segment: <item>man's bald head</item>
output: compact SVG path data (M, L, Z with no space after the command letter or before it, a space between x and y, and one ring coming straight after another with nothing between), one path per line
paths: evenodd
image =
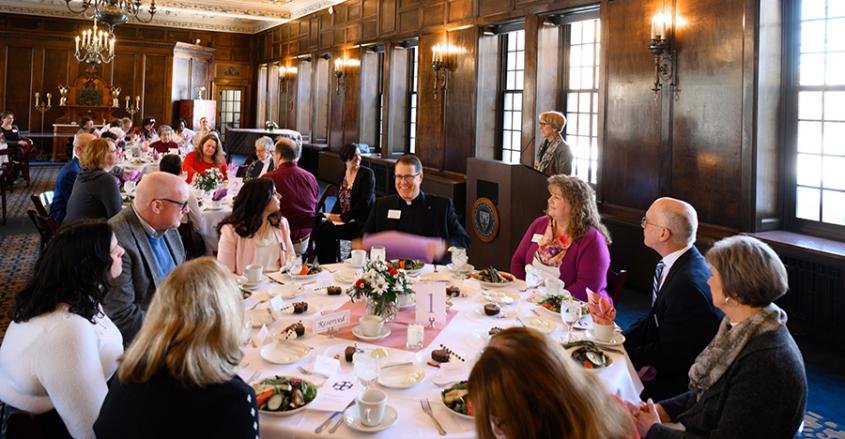
M695 242L696 238L698 222L697 217L697 213L693 206L684 201L668 197L664 197L657 200L652 204L652 208L657 216L656 221L670 230L672 234L672 240L679 244L686 245L691 245Z
M89 143L93 140L97 138L97 136L93 134L89 133L83 133L76 135L73 144L75 155L79 156L87 145Z
M179 204L186 202L188 198L188 187L184 180L178 176L163 172L153 172L143 177L136 189L136 196L133 206L140 216L149 224L158 231L162 231L172 228L178 227L181 217L181 208Z

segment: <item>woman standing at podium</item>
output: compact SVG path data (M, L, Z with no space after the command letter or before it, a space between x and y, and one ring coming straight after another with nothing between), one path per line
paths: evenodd
M609 246L611 242L610 236L605 226L601 224L593 189L585 182L576 176L556 175L548 178L548 190L550 195L547 202L546 214L534 220L524 235L511 261L511 271L517 278L525 279L525 266L530 263L536 269L557 274L564 283L564 287L575 297L587 301L586 289L605 295L607 271L610 265Z
M561 174L568 175L572 175L572 169L573 155L570 147L563 139L561 135L562 131L566 124L566 118L562 113L554 111L549 111L540 114L539 121L540 131L544 139L535 157L534 166L535 169L549 176Z

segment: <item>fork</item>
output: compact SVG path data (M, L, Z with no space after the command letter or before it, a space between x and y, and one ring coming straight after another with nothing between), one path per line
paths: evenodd
M297 366L297 370L302 373L306 375L312 375L324 378L325 379L329 379L330 377L329 376L319 372L309 370L301 366Z
M434 422L437 428L440 435L444 436L447 434L445 430L441 425L438 420L434 417L432 409L429 402L427 398L420 401L423 412L429 416Z

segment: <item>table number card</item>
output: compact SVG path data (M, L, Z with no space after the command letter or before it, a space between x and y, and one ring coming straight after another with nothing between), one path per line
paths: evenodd
M313 329L314 333L322 333L330 330L334 331L341 328L349 325L351 321L351 317L349 309L340 312L323 315L318 317L313 320Z
M432 320L438 324L446 324L446 293L445 289L446 285L438 282L420 282L415 285L416 294L416 321L425 324Z

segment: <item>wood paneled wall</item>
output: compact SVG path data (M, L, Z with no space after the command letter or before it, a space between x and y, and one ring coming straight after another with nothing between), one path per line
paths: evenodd
M173 102L185 93L194 94L192 88L205 84L208 98L214 87L224 84L239 84L248 88L244 107L246 120L252 120L253 105L250 97L253 81L253 38L249 35L232 34L127 24L117 27L115 32L117 39L115 60L108 64L97 67L106 82L122 88L120 100L123 106L125 96L141 96L142 110L134 115L136 125L145 116L157 117L159 123L171 123L175 115ZM21 129L36 132L52 132L52 123L64 113L58 106L58 84L66 84L74 79L82 69L74 57L74 36L91 23L87 21L9 14L0 14L0 106L15 113L16 123ZM207 67L185 63L182 70L174 71L174 47L178 41L192 43L199 39L201 45L216 48L211 71L206 73ZM33 108L34 92L40 92L43 97L49 91L53 96L53 108L45 113L42 121L41 114ZM191 89L181 90L173 87L174 76L177 80L191 78ZM129 116L122 108L113 112L116 117Z
M559 54L553 37L544 30L546 14L600 3L602 27L599 120L600 165L597 195L605 218L615 236L613 267L633 269L633 283L646 287L658 255L642 246L639 219L656 197L671 196L688 200L697 208L700 220L699 240L703 247L720 237L740 231L757 231L778 214L780 183L777 170L781 165L777 122L778 98L760 94L777 91L777 79L755 82L764 61L770 71L779 63L779 50L761 56L759 39L775 46L779 33L778 0L676 0L680 13L689 23L677 33L677 90L666 87L657 94L653 93L654 61L648 49L650 18L664 3L659 0L532 1L528 0L351 0L335 7L333 16L324 10L256 36L258 62L271 62L298 55L354 53L361 44L382 43L390 54L391 46L412 37L419 39L419 103L417 150L426 167L464 173L467 157L487 155L476 139L490 137L476 131L476 106L490 99L479 75L478 55L481 26L523 19L526 32L526 60L523 123L524 162L530 162L535 147L536 113L545 109L539 103L560 102L561 86L548 86L558 76L542 69L554 68ZM432 45L445 39L465 52L451 75L446 99L433 99L434 75L430 66ZM341 144L334 139L354 140L348 127L359 104L348 98L332 98L329 122L333 149ZM394 80L385 77L386 106L396 102ZM388 107L386 130L396 129L391 119L400 117ZM354 93L356 79L351 75L346 81L346 94ZM766 20L767 34L761 34L760 17ZM386 56L385 72L391 72L391 56ZM401 137L388 132L382 142Z

